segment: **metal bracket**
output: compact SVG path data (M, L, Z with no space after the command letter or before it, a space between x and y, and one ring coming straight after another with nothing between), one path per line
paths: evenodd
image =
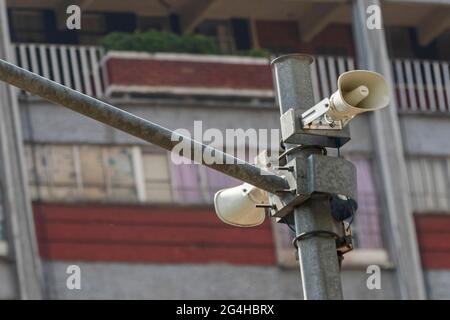
M340 255L342 255L354 249L353 243L353 239L352 230L349 224L349 223L344 221L343 223L342 221L342 229L343 233L341 237L337 239L336 244L337 250Z
M303 127L305 128L306 127L311 123L323 116L330 108L330 101L327 97L312 107L306 111L302 113L301 119Z
M326 123L331 121L324 119L322 120L318 119L310 121L315 118L316 115L320 114L326 109L324 99L310 115L301 109L290 109L281 116L280 121L281 121L282 137L284 143L307 145L320 145L324 147L338 148L342 146L347 142L350 141L350 134L348 126L343 127L343 123L339 124L335 121L333 125L326 125ZM306 117L306 121L304 121L304 113ZM325 114L321 114L322 118ZM323 124L319 124L321 120ZM306 127L303 123L307 123Z
M306 130L342 130L343 126L341 121L337 121L331 120L325 115L323 115L323 116L315 120L311 123L303 127L305 131Z
M306 111L302 113L301 118L302 128L305 130L342 130L344 126L342 122L331 119L327 114L327 113L330 108L331 103L329 98L325 98L311 108Z
M285 172L285 177L294 193L287 193L282 196L273 194L269 194L269 200L272 206L270 213L272 217L282 218L291 213L295 207L301 204L310 198L313 194L318 193L333 195L343 195L357 201L356 178L356 169L352 163L344 159L332 157L317 154L313 154L306 158L299 157L287 163L286 167L294 167L294 172Z

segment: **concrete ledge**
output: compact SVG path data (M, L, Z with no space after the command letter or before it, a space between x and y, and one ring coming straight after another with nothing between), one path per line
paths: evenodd
M376 265L385 270L390 269L394 269L394 265L389 259L387 250L382 249L356 249L344 255L344 260L342 266L343 270L365 270L370 265ZM294 252L291 250L283 250L278 253L278 263L284 268L293 269L298 267L298 261L295 260Z
M392 269L396 266L389 260L388 252L383 249L358 249L348 253L344 257L343 266L342 264L343 269L357 269L366 268L370 265L377 265L381 268L386 269Z
M241 56L217 55L198 54L180 53L154 53L130 51L109 51L101 60L102 65L107 60L112 58L131 59L147 59L171 61L180 61L214 63L240 64L269 65L269 59L264 58Z
M273 98L274 94L273 90L263 90L241 89L219 88L195 87L183 87L179 86L177 87L167 86L123 85L109 85L105 92L105 96L109 97L115 94L127 94L131 93L140 94L166 94L173 95L202 96L222 96L245 97L252 97Z

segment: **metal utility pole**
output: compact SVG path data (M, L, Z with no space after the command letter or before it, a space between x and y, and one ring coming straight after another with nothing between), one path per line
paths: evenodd
M298 254L301 273L304 299L343 299L342 292L340 270L336 247L335 239L325 235L324 231L332 232L335 228L335 222L331 214L329 198L325 195L320 195L312 198L294 208L293 218L297 237ZM287 55L275 59L272 63L274 82L277 100L282 115L292 108L305 111L314 105L314 98L310 67L313 60L310 56L302 55ZM286 156L288 161L295 161L295 158L307 158L313 154L323 154L323 146L311 145L306 148L296 148L296 144L287 144L285 149L294 151ZM310 235L302 239L302 235Z
M327 156L325 147L338 148L350 139L348 128L343 128L339 119L333 120L326 125L319 118L317 125L321 130L306 128L302 113L312 107L314 112L320 109L315 109L310 67L313 58L305 55L287 55L275 59L272 64L277 101L280 107L282 135L286 150L280 157L281 166L273 167L269 170L245 162L234 157L127 112L49 80L4 61L0 59L0 80L4 81L36 95L164 148L170 151L182 140L191 147L191 153L182 155L194 160L198 159L205 149L215 156L217 163L204 165L269 192L269 203L257 206L268 206L271 216L291 225L295 225L296 235L294 246L298 247L298 251L303 289L304 299L342 299L342 291L340 275L339 256L352 249L351 238L343 221L347 212L353 212L353 206L348 210L350 200L356 204L356 170L351 163L341 158ZM324 99L317 107L330 108L330 100ZM352 95L355 89L351 88ZM378 86L375 91L380 91Z

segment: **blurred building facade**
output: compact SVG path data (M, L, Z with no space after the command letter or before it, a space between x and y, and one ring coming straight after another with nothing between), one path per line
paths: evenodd
M241 57L243 51L261 47L277 54L300 52L315 55L312 71L317 101L335 91L338 74L361 67L383 73L392 86L392 104L379 114L358 116L351 124L352 141L342 148L342 154L357 166L359 207L354 226L356 249L345 257L343 268L344 297L351 299L394 299L450 298L450 23L450 1L412 1L389 0L334 1L204 0L126 1L1 0L1 58L174 130L182 127L193 131L194 121L202 121L203 129L279 129L279 111L275 104L268 58ZM168 153L135 138L43 100L2 84L1 156L2 208L0 215L0 298L120 298L150 298L296 299L301 297L300 276L287 228L268 221L258 228L242 229L225 226L216 216L211 203L215 192L224 187L236 185L240 182L196 165L175 165ZM106 51L96 44L101 37L113 31L131 32L150 29L197 33L215 37L223 55L205 55ZM67 6L76 4L82 9L81 30L66 30ZM81 290L69 290L66 285L68 266L77 264L81 271ZM368 290L367 284L369 264L381 267L381 289ZM383 17L381 29L369 27L367 18L380 13ZM256 147L248 143L237 147L248 150Z

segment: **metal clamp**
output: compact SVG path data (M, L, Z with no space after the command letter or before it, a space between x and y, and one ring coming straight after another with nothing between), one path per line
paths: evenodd
M271 210L271 216L281 218L291 213L295 207L300 205L316 194L341 195L357 201L356 178L356 169L352 163L342 158L329 157L318 154L311 154L306 158L302 157L298 157L288 162L284 167L294 167L294 172L286 172L285 177L291 187L290 189L295 190L295 194L291 193L284 193L282 197L273 194L269 194L269 203L276 205L277 210Z
M337 241L341 238L340 237L339 235L331 231L323 230L314 230L316 231L304 232L298 235L293 239L292 243L295 248L298 249L298 247L297 242L308 238L316 236L320 237L333 238Z
M350 251L353 250L353 239L351 230L349 226L344 223L342 225L344 230L344 234L340 235L332 231L324 230L316 230L302 233L298 235L293 239L292 243L296 250L298 250L298 242L305 239L316 236L317 237L334 238L336 242L337 253L341 256Z

